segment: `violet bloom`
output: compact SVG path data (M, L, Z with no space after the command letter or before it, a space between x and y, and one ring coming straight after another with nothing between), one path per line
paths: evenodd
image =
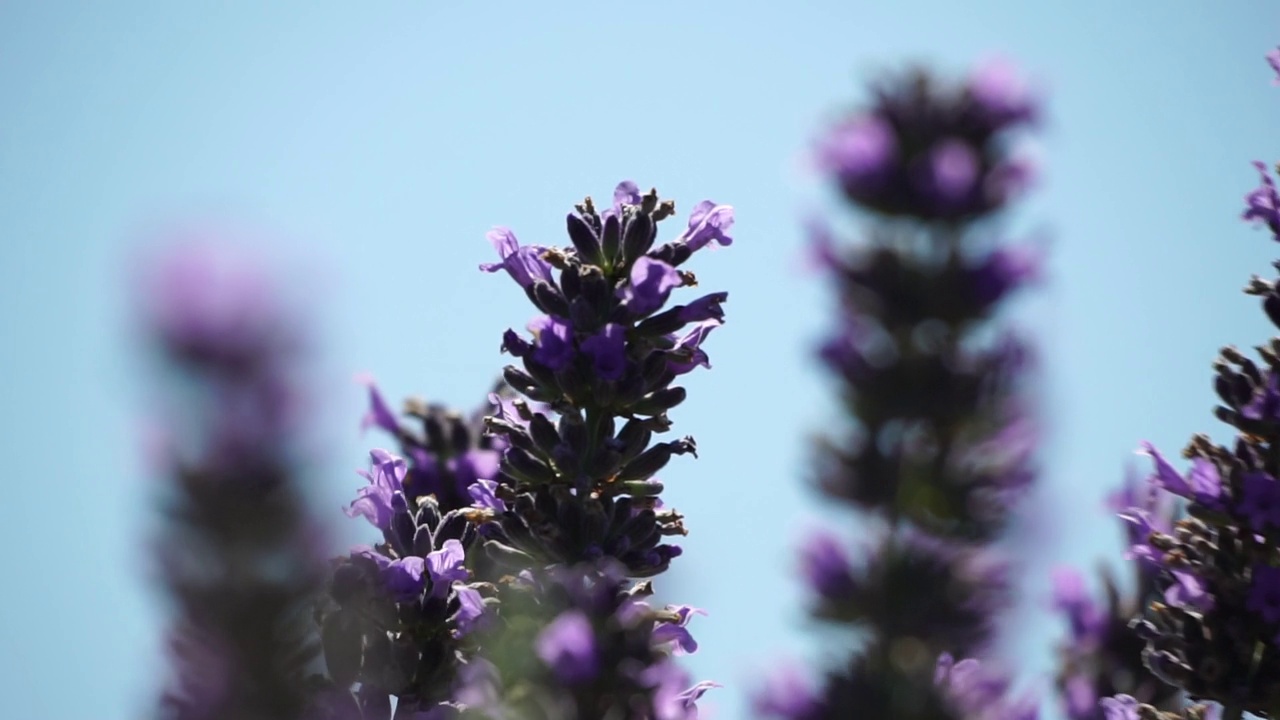
M563 320L549 316L540 316L529 323L529 329L536 338L532 358L543 365L553 370L559 370L567 366L572 360L575 353L572 328Z
M674 614L674 619L661 621L656 625L653 635L653 643L657 646L662 646L670 644L673 654L678 655L690 654L696 652L698 645L687 629L687 625L695 614L706 615L706 611L686 605L668 606L664 612Z
M1267 53L1265 57L1269 65L1276 74L1276 76L1273 80L1273 85L1280 85L1280 47Z
M520 246L515 236L509 229L500 227L491 231L487 236L501 257L501 261L497 263L481 264L480 269L487 272L496 272L503 269L523 288L529 290L536 281L551 282L551 267L541 256L546 249L540 246Z
M369 482L368 486L360 489L356 499L344 510L348 517L362 516L378 529L386 529L389 525L393 514L398 506L406 507L403 498L403 481L407 472L407 463L403 458L399 458L384 450L376 449L370 452L372 471L356 471Z
M696 251L711 243L720 246L728 246L732 244L732 236L728 233L734 222L734 212L732 206L719 204L709 200L704 200L696 205L688 221L688 229L678 238L692 251Z
M630 282L620 288L618 294L627 310L636 317L642 317L651 313L663 305L674 288L679 287L682 283L677 271L667 263L642 256L633 266L630 275Z
M1246 208L1242 216L1244 220L1252 222L1260 222L1270 228L1273 233L1280 235L1280 194L1265 163L1256 160L1253 164L1258 171L1261 181L1259 187L1249 193L1246 197Z
M571 610L563 613L540 633L535 642L536 654L552 671L561 682L572 685L588 682L595 678L600 671L594 633L590 620L582 611Z

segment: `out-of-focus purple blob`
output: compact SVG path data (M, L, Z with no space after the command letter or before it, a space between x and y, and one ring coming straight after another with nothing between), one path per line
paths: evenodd
M976 152L969 144L957 139L949 139L939 143L928 153L926 166L927 170L923 177L926 192L932 192L943 205L952 204L967 199L973 192L980 173L980 160Z
M527 290L538 280L552 282L551 266L541 256L547 248L540 246L520 246L518 241L510 229L498 226L488 233L487 237L499 254L501 261L497 263L480 264L480 269L486 272L496 272L504 269L523 288Z
M672 290L680 285L682 281L674 267L666 263L646 256L638 259L632 267L629 282L617 291L628 311L637 317L642 317L651 313L660 308L667 300Z
M598 333L584 340L581 344L581 351L592 359L594 371L599 378L611 381L621 378L626 368L626 356L625 329L621 324L609 323Z
M823 598L831 600L839 600L847 597L855 590L855 581L852 564L843 543L833 534L822 531L812 534L802 548L800 564L802 572L811 587Z
M752 705L755 713L760 716L785 720L814 720L822 716L823 704L809 674L798 669L797 663L783 663L779 670L768 677L759 692L752 697Z
M1094 646L1103 640L1110 619L1107 613L1090 596L1083 575L1073 568L1061 567L1055 569L1052 574L1053 588L1053 608L1067 616L1070 627L1072 641L1075 646Z
M1015 64L1004 58L992 58L977 67L968 80L968 92L980 114L987 122L991 129L995 130L1013 123L1032 121L1036 118L1038 103L1025 79Z
M152 255L144 265L141 277L143 312L152 329L167 346L187 356L246 361L253 358L273 355L273 349L287 338L281 335L290 325L283 322L281 300L269 276L264 259L244 248L201 236L192 236Z
M1114 697L1102 698L1099 703L1103 711L1106 720L1140 720L1139 705L1136 699L1128 695L1118 695Z
M599 674L597 651L594 630L588 617L581 610L569 610L562 613L544 629L535 640L535 652L560 681L568 685L576 685L591 681Z
M1267 53L1265 57L1276 76L1273 80L1273 85L1280 85L1280 47Z
M897 156L897 140L892 126L878 115L862 115L837 126L818 144L817 161L821 168L836 175L843 185L855 192L866 192L876 189L886 178L892 169Z
M480 480L491 480L497 476L500 468L500 454L494 450L484 449L471 449L459 456L448 460L447 467L455 476L457 481L461 487L468 487Z
M1043 257L1035 249L1023 246L1004 246L992 252L970 270L969 275L973 294L980 305L986 307L993 306L1013 290L1040 279Z

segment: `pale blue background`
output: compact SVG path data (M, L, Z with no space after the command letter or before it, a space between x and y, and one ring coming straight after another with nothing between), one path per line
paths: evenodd
M1212 428L1209 364L1221 343L1258 343L1271 331L1254 303L1236 291L1277 254L1264 235L1237 222L1242 195L1256 183L1250 159L1280 159L1274 132L1280 98L1261 55L1280 41L1280 7L1268 2L842 2L461 3L144 3L2 2L0 10L0 456L7 460L0 524L5 551L0 619L0 718L125 718L145 712L156 680L157 611L138 561L150 499L135 432L144 397L123 311L130 248L146 228L181 218L227 218L294 238L311 254L308 285L325 317L329 473L315 493L334 512L360 481L352 472L368 444L353 429L363 401L350 375L369 369L393 397L413 393L471 407L504 361L497 350L502 329L523 324L532 312L510 281L474 272L492 253L482 235L491 224L510 224L525 241L559 242L564 213L587 192L603 200L622 177L657 187L685 211L704 197L738 206L737 243L693 264L704 288L730 290L729 322L708 344L716 369L690 379L690 400L674 414L678 431L696 434L702 458L678 460L662 475L693 530L668 589L712 613L693 627L704 648L689 661L697 676L731 686L708 697L720 717L740 717L754 677L789 658L816 652L817 637L806 633L790 563L800 528L819 514L808 491L805 436L828 418L832 399L808 356L830 307L824 288L799 271L802 215L827 197L799 168L798 157L824 120L852 101L871 72L911 59L940 62L957 73L991 50L1010 54L1046 83L1052 118L1041 143L1047 175L1020 228L1052 236L1049 283L1021 316L1042 338L1049 386L1045 508L1034 520L1040 541L1026 600L1039 603L1050 561L1114 554L1118 535L1096 508L1140 438L1176 451L1191 432ZM1030 671L1045 667L1051 626L1041 616L1028 629L1017 653Z

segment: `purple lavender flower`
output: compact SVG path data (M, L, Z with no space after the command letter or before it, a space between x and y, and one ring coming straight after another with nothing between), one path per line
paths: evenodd
M497 263L481 264L480 269L487 272L496 272L503 269L523 288L529 290L536 281L551 282L551 266L540 256L546 249L540 246L520 246L515 236L509 229L500 227L491 231L487 236L501 257L501 261Z
M506 382L531 401L547 403L559 417L541 409L495 415L486 421L491 434L506 444L494 493L477 489L478 499L491 511L501 498L505 509L494 513L485 533L491 552L515 563L573 564L607 557L622 561L634 576L647 577L662 571L681 550L663 539L685 532L678 512L656 509L661 485L650 480L674 455L695 453L696 445L689 438L651 445L652 435L670 427L666 413L685 399L685 391L671 382L698 366L711 366L703 345L710 330L722 323L726 293L714 293L662 312L674 290L689 283L691 277L675 268L708 243L729 245L733 208L708 201L696 206L681 237L656 248L657 223L673 214L673 204L659 201L654 191L641 196L633 184L623 183L615 190L614 209L599 215L588 198L567 221L572 247L545 249L541 254L560 273L543 287L536 282L530 298L546 315L535 322L533 344L509 332L502 346L524 364L505 369ZM580 522L572 531L544 520L553 507L555 516Z
M1267 53L1265 57L1269 65L1276 74L1276 76L1273 80L1273 85L1280 85L1280 47Z
M1186 500L1186 517L1176 522L1170 533L1151 532L1146 539L1147 555L1162 567L1158 583L1164 602L1152 602L1134 626L1146 641L1145 662L1152 672L1194 699L1219 703L1225 720L1239 720L1245 712L1268 718L1275 713L1280 695L1280 632L1275 570L1280 564L1280 494L1276 493L1280 462L1273 450L1280 442L1280 423L1276 422L1275 378L1280 369L1280 347L1275 340L1259 348L1262 366L1233 347L1224 347L1214 366L1214 387L1221 401L1214 414L1238 432L1231 447L1219 445L1203 435L1194 436L1182 453L1193 465L1185 478L1151 448L1146 448L1157 464L1153 484ZM1263 186L1249 196L1245 220L1266 222L1275 233L1276 189L1264 166L1256 164L1263 176ZM1244 292L1263 297L1267 314L1277 323L1275 284L1255 277Z
M633 265L630 275L630 282L621 287L618 292L625 308L636 317L646 316L666 303L671 291L682 283L676 269L664 262L641 256Z
M369 482L369 486L359 489L357 497L344 512L350 517L362 516L378 529L387 530L397 507L408 508L403 496L403 481L407 472L407 464L403 458L396 457L384 450L377 449L370 452L373 471L356 471Z
M1254 165L1258 170L1261 180L1261 185L1246 196L1246 208L1242 216L1245 221L1262 223L1268 227L1274 235L1280 236L1280 195L1265 163L1255 160Z

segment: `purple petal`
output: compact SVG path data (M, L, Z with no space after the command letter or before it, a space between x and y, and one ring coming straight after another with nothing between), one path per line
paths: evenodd
M696 205L689 219L687 228L680 238L692 251L698 250L710 243L714 243L720 246L730 246L733 240L729 232L734 222L734 211L732 206L717 204L709 200L705 200Z
M431 593L433 597L443 598L448 594L453 582L467 580L467 572L463 565L465 558L461 542L455 539L445 540L442 549L431 552L426 556L427 571L430 576L432 583Z
M360 425L361 434L372 426L376 426L394 435L399 435L399 426L396 416L380 393L371 375L365 375L358 376L357 381L366 386L369 393L369 409L362 418Z
M632 267L628 283L618 290L618 296L623 299L626 309L638 317L648 315L662 306L667 300L672 289L679 286L681 282L678 272L667 263L644 256L638 259Z
M540 633L535 641L535 653L548 666L561 682L573 685L593 680L599 672L594 631L588 618L580 610L570 610L561 614Z
M582 352L592 359L595 372L600 378L611 381L621 379L626 367L625 342L625 332L622 325L610 322L599 333L584 340L581 345Z

